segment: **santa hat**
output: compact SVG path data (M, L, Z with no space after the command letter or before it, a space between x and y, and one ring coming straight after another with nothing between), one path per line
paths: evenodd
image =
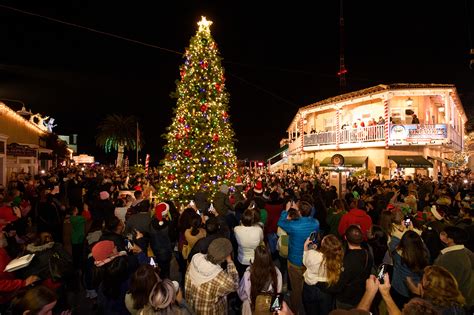
M243 184L242 180L240 176L237 176L235 186L242 186Z
M255 193L260 194L263 192L263 185L261 180L258 180L253 189Z
M170 208L170 207L167 203L163 202L159 203L158 203L155 208L155 216L161 226L163 223L163 216L167 214Z
M105 200L109 198L110 196L108 192L106 191L101 191L99 194L99 196L101 200Z

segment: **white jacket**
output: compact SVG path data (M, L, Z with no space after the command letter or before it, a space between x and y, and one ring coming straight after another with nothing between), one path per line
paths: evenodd
M238 260L241 264L246 265L250 265L250 263L254 258L254 251L256 247L260 245L263 240L263 229L259 225L249 226L245 226L241 225L234 228L234 232L238 245Z

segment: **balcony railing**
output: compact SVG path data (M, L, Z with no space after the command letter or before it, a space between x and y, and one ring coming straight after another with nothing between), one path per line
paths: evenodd
M356 143L360 142L383 141L384 139L384 125L374 125L376 126L371 126L356 128L346 128L339 131L339 144ZM336 144L337 135L338 131L330 131L328 132L323 132L307 135L305 135L304 144L305 146L322 145L332 145Z

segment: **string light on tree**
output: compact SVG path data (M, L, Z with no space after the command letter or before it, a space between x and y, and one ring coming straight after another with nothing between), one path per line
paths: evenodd
M164 148L165 156L162 165L163 178L158 189L158 194L161 199L169 199L182 202L188 202L187 198L200 190L207 190L212 197L222 184L231 184L236 173L236 162L234 143L234 133L230 124L228 112L229 95L226 90L224 71L221 65L221 58L215 42L211 35L210 27L212 22L203 17L198 23L198 30L195 36L191 38L189 47L185 51L182 64L179 68L179 78L176 90L177 102L174 110L175 116L165 135L167 142Z

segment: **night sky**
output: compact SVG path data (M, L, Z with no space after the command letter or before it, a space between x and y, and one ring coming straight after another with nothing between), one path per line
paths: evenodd
M202 14L215 23L210 27L224 60L227 88L230 95L230 113L237 140L237 155L239 159L264 159L278 149L280 140L298 108L339 93L338 69L339 65L339 1L288 1L278 4L274 1L219 1L215 3L200 1L109 1L34 1L0 1L0 5L9 6L182 52L197 29L197 24ZM161 136L171 121L175 100L169 97L179 76L180 55L114 38L17 12L0 7L0 98L17 99L26 103L28 108L55 118L58 126L55 130L58 134L79 133L79 152L92 154L106 162L105 155L94 145L97 124L110 112L139 117L146 143L142 156L150 152L153 165L163 156ZM474 112L474 70L469 70L469 49L474 47L474 4L472 0L453 1L344 1L347 90L352 91L380 84L399 83L452 83L456 85L468 115ZM4 102L16 109L22 108L18 103Z

